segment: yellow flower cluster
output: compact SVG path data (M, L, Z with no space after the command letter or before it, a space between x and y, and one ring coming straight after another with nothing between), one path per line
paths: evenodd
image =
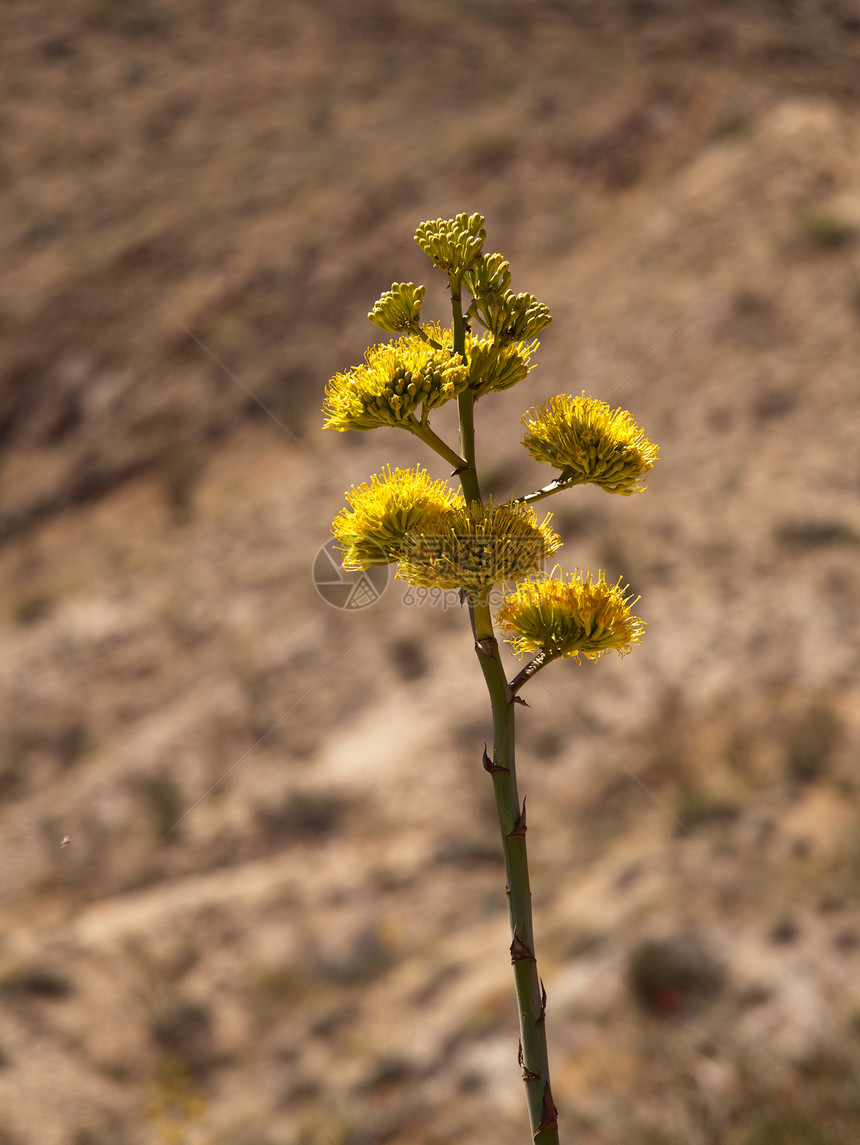
M523 380L534 366L530 362L531 354L537 350L539 343L535 342L498 343L489 335L480 339L467 338L466 349L469 366L469 385L476 398L489 392L505 390Z
M527 293L515 295L509 291L502 294L491 294L476 297L469 310L497 339L518 340L533 338L552 321L549 309L532 295Z
M486 234L483 215L462 213L451 219L439 219L422 222L416 231L415 241L437 268L450 275L460 275L474 267L481 257Z
M552 464L560 472L546 487L510 503L481 502L474 456L473 403L487 393L511 388L529 375L539 332L552 321L549 310L531 294L513 294L509 264L500 253L484 254L484 216L464 214L420 223L414 241L447 277L454 302L453 328L420 322L425 286L395 281L374 304L368 318L395 338L367 350L363 363L331 377L324 394L325 427L341 431L398 426L412 433L453 466L471 500L422 469L386 469L346 493L346 506L333 521L332 531L342 551L344 569L355 572L377 565L399 564L397 576L413 585L468 593L476 631L493 631L486 610L490 588L501 584L507 593L496 618L501 631L518 655L533 655L511 686L513 694L545 664L558 658L598 659L613 649L623 656L641 641L645 622L631 612L638 600L620 580L608 585L604 571L544 574L544 564L562 543L550 526L551 514L539 522L530 504L570 486L592 482L607 491L627 496L645 489L644 478L657 460L658 450L628 412L587 396L558 395L523 415L524 446L534 459ZM429 411L459 396L461 456L429 426ZM472 300L464 314L461 296L471 293Z
M484 255L464 274L463 282L475 299L492 295L499 296L507 294L510 290L511 279L509 262L498 252Z
M627 586L621 587L621 580L612 585L608 585L601 570L595 582L589 571L585 574L578 570L567 579L552 577L524 583L506 598L496 617L506 639L519 655L530 653L543 654L546 660L583 656L594 661L613 649L624 655L640 642L644 621L630 613L638 598L625 596Z
M392 283L391 288L383 293L367 316L369 320L386 331L395 334L417 329L419 316L425 290L424 286L416 287L414 283Z
M658 447L647 438L628 412L621 409L612 410L606 402L583 396L560 395L547 401L541 408L528 411L521 419L528 430L522 444L536 460L550 463L561 471L560 481L573 485L591 482L610 492L627 495L645 490L641 480L657 459Z
M403 547L398 577L412 584L443 588L463 588L480 592L499 583L513 581L538 572L544 560L561 546L560 538L549 528L550 514L539 524L532 508L521 504L499 505L473 502L466 506L456 507L428 521L427 527L412 530Z
M422 421L429 410L453 398L468 386L469 372L461 357L450 352L451 333L446 330L447 340L437 325L424 326L425 336L444 346L440 350L418 334L409 334L390 343L376 345L366 352L365 363L334 376L326 387L323 411L326 416L324 427L340 431L372 429L382 425L406 427L416 420L416 411L422 406Z
M421 531L453 508L463 505L462 495L454 491L442 480L431 480L427 472L418 466L411 470L391 469L389 465L381 474L374 475L369 482L353 488L346 494L347 506L334 520L332 530L342 549L344 569L355 571L365 569L371 565L382 565L395 562L400 559L405 538L414 530Z

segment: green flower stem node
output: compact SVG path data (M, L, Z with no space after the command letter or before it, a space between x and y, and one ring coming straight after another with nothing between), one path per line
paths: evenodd
M414 420L405 426L411 432L452 465L455 472L467 467L466 461L461 457L431 429L428 424L422 424Z

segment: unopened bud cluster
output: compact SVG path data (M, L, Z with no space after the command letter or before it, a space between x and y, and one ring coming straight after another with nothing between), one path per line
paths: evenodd
M450 220L439 219L422 222L416 232L415 241L437 268L450 275L461 276L473 267L481 256L486 235L483 216L479 214L467 215L463 213Z
M369 320L389 333L401 333L419 330L419 316L425 289L424 285L416 287L414 283L393 283L389 291L384 292L368 315Z
M530 363L531 355L538 347L538 343L499 343L490 336L479 339L467 337L466 346L469 363L469 387L476 398L492 391L500 391L510 388L523 380L534 366Z
M469 313L499 339L508 340L523 340L533 338L552 321L549 309L530 294L513 294L508 292L501 295L491 294L476 298L471 305Z

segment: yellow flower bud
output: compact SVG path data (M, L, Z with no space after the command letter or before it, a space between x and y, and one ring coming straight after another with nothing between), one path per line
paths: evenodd
M467 338L466 350L469 364L469 385L477 398L489 392L505 390L523 380L534 367L530 362L531 354L537 350L539 343L535 342L528 344L521 342L499 344L489 335L481 339Z
M389 333L399 333L417 329L420 310L425 290L424 286L416 286L412 283L393 283L390 289L382 295L368 315L369 320Z
M533 338L552 321L549 309L530 294L514 294L508 291L502 293L493 292L476 296L469 308L468 314L475 318L493 334L495 339L513 341Z
M485 237L484 218L481 214L468 215L461 213L453 219L439 219L422 222L416 232L415 241L436 267L451 275L460 275L474 267L481 257Z
M474 298L484 298L490 294L505 295L510 289L511 282L510 267L508 262L500 253L484 254L472 269L466 272L464 276L464 283Z

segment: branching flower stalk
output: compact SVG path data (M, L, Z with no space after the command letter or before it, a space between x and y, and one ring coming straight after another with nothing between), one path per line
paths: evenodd
M521 383L531 370L537 335L552 321L548 310L530 294L513 294L509 266L500 253L484 253L485 228L481 214L421 222L414 239L449 282L452 312L450 329L420 322L425 287L394 282L370 310L369 319L396 339L369 349L363 364L334 376L326 387L325 426L339 431L394 427L412 433L453 468L460 491L420 469L386 470L347 493L347 506L332 524L347 570L365 569L375 564L398 564L398 577L414 585L458 589L468 608L477 656L489 696L493 720L493 754L484 747L483 766L492 779L505 859L513 968L520 1026L519 1054L533 1139L540 1145L558 1145L558 1117L551 1089L546 1036L546 992L537 970L526 843L526 805L518 790L515 754L515 719L521 691L538 672L557 659L598 659L613 650L624 656L640 641L644 622L630 611L637 601L619 581L609 585L603 572L545 573L545 563L562 544L550 526L551 515L539 521L531 504L585 482L625 496L644 490L643 478L656 461L657 450L627 412L585 396L561 395L524 414L525 446L532 457L559 470L554 479L536 491L501 505L482 497L476 456L474 420L476 402L485 395ZM459 417L459 449L441 439L429 425L430 411L456 398ZM508 682L496 636L496 623L505 641L529 662ZM501 584L505 596L493 622L490 593ZM475 324L487 332L476 338Z

